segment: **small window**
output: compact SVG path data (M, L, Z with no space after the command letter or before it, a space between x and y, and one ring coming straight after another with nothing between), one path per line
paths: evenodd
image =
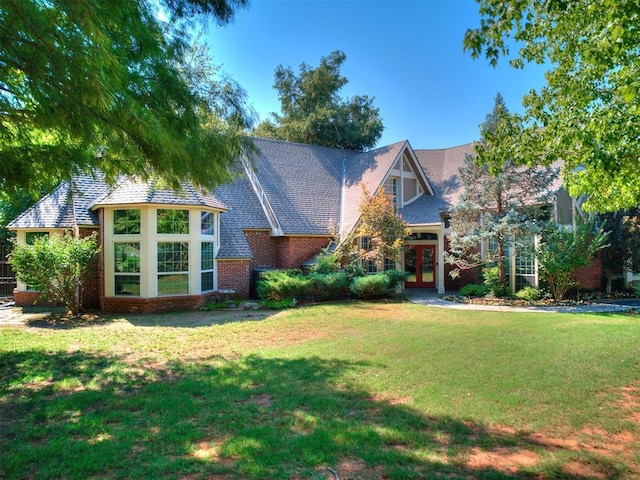
M398 183L399 177L388 177L383 186L384 189L387 194L393 195L393 205L396 210L398 207Z
M157 247L158 291L158 295L189 294L189 242L158 242Z
M40 238L46 238L50 237L48 232L26 232L25 235L25 243L28 245L34 245L36 240Z
M125 210L114 210L114 224L113 233L116 235L132 235L141 233L140 220L140 209L127 209Z
M189 234L189 210L162 209L157 209L157 234Z
M214 249L214 242L202 242L201 247L201 291L204 292L214 290L214 270L215 266Z
M215 215L211 212L206 212L202 211L201 214L201 235L214 235L215 231Z

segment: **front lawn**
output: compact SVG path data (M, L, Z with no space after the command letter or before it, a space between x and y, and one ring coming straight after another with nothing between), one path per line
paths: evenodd
M0 328L0 478L337 479L458 479L631 479L640 476L640 323L635 316L484 312L438 309L403 303L351 303L310 306L263 317L258 312L226 320L227 311L102 318L95 325L54 328L40 321L27 328Z

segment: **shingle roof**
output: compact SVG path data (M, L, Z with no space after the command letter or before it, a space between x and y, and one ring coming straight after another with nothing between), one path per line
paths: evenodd
M341 229L345 233L350 232L355 226L360 216L360 205L362 197L361 183L366 187L369 193L373 194L387 174L402 151L407 142L403 141L391 145L355 155L345 161L345 175Z
M146 182L141 181L135 178L128 178L123 180L109 192L101 198L94 202L93 208L102 206L113 205L142 204L158 204L169 205L200 206L224 210L228 207L211 193L206 192L199 190L185 182L181 183L182 189L179 193L172 190L164 188L158 188L155 182L151 180Z
M261 229L270 230L270 225L260 205L249 181L244 177L239 177L234 182L217 187L215 191L217 197L229 206L228 210L220 216L220 229L221 243L217 258L252 258L252 253L243 230L248 229Z
M431 182L437 196L441 197L446 203L445 207L448 208L458 203L462 190L459 183L458 174L458 170L463 164L467 154L474 155L474 142L446 149L431 149L415 150L416 155L427 176Z
M63 182L51 193L45 196L33 206L8 224L7 228L13 229L20 228L71 228L75 226L98 226L98 216L88 208L96 199L104 195L110 187L103 180L103 176L98 172L94 176L86 175L77 175L72 180Z
M342 175L342 159L354 156L357 152L333 148L261 139L253 139L259 151L252 156L255 165L256 175L267 196L284 234L327 235L330 222L338 223L340 219L340 206Z

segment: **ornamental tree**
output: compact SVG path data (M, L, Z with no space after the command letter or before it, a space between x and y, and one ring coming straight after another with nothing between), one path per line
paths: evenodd
M242 129L248 126L248 117L243 111L242 91L207 67L209 59L192 55L194 23L211 19L220 24L227 24L248 0L122 0L115 2L99 0L0 0L0 190L13 191L21 188L31 191L38 191L43 183L55 184L81 171L88 172L98 167L112 180L121 173L146 177L152 172L162 175L173 186L178 186L180 180L188 180L200 186L211 187L230 178L227 168L243 145Z
M640 270L640 209L636 207L620 211L612 212L599 216L603 221L603 230L608 233L609 248L602 251L602 259L606 284L606 292L610 293L612 289L612 282L615 277L624 273L623 269L634 271Z
M384 188L380 187L376 194L371 194L363 183L361 184L362 196L360 207L361 218L356 231L356 237L367 238L369 242L369 249L360 249L360 258L365 261L373 261L378 271L383 271L385 258L396 262L400 261L403 246L406 239L410 234L408 225L395 210L393 201L394 196L385 192Z
M82 310L82 292L86 275L99 250L97 243L97 231L90 236L81 239L66 233L63 237L53 236L37 238L33 245L15 243L9 258L18 280L27 284L33 289L41 292L41 297L48 301L53 301L65 306L69 315L76 316Z
M574 275L576 270L580 267L587 266L599 250L607 247L608 232L596 231L592 222L578 226L574 231L563 229L553 224L542 233L540 242L536 248L536 258L538 262L540 272L550 289L555 300L559 302L563 300L568 289L575 284Z
M280 65L276 68L274 88L278 91L281 105L281 114L271 113L271 118L261 122L253 132L256 136L286 141L356 150L364 150L374 147L383 132L383 125L379 115L379 109L373 106L373 99L365 95L358 95L344 100L339 94L340 89L349 81L340 74L340 67L347 57L342 51L334 51L327 57L322 57L319 67L312 68L305 63L300 64L300 74L295 74L291 68Z
M494 109L480 126L481 140L475 145L476 156L467 155L458 175L462 193L460 201L450 210L449 251L445 253L445 262L455 266L450 275L457 277L461 270L487 265L497 264L500 285L506 285L506 258L510 248L528 248L528 244L518 242L537 233L541 222L548 220L547 206L551 198L553 182L557 176L557 170L553 168L524 168L517 166L517 162L512 160L514 139L521 130L518 117L509 113L500 94L495 99ZM480 248L481 244L488 247L492 244L495 248ZM490 164L501 166L491 170Z
M515 146L518 150L535 155L515 155L513 160L520 164L530 165L535 161L543 161L548 165L559 159L564 161L563 179L574 199L586 193L588 199L584 207L593 211L612 211L640 205L640 174L638 168L640 153L640 83L637 78L640 67L640 4L635 0L552 1L545 0L479 0L480 27L466 31L464 46L475 58L484 55L494 66L502 56L508 58L514 67L521 68L528 62L548 65L545 86L537 91L532 91L524 97L527 126Z

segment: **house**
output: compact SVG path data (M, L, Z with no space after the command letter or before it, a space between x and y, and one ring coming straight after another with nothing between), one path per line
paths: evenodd
M411 272L405 287L434 288L440 293L460 287L449 275L443 259L446 241L447 212L460 196L457 172L467 153L473 153L473 144L438 150L414 150L407 140L370 151L362 152L254 138L257 153L238 160L238 175L235 181L205 193L184 183L180 192L169 191L153 181L143 182L134 178L125 178L110 187L98 172L95 176L77 176L61 185L9 224L8 228L16 231L18 241L30 243L39 235L53 235L77 227L83 236L98 230L101 251L95 274L86 285L83 300L86 307L110 312L131 311L145 312L196 307L220 292L231 292L239 296L248 296L254 271L276 268L297 268L317 255L331 240L330 225L334 225L341 234L347 234L358 225L362 183L371 193L382 187L394 195L397 210L409 224L412 233L399 268ZM31 304L38 294L19 283L14 296L17 305Z

